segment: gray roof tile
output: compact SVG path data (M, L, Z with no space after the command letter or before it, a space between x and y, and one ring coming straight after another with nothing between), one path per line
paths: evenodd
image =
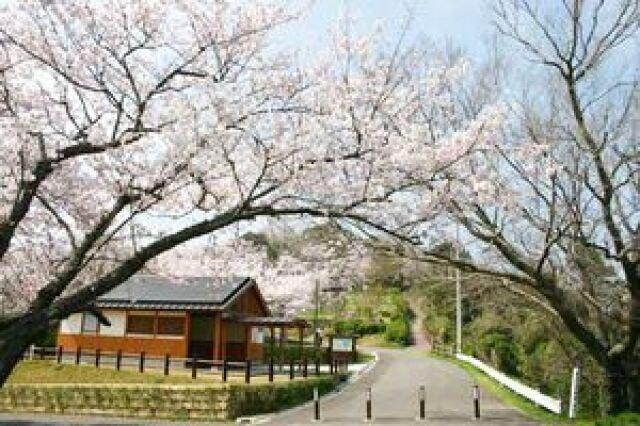
M96 307L146 307L171 306L183 308L188 305L202 306L209 306L213 308L221 307L239 291L251 279L247 277L220 278L206 277L167 277L151 275L135 275L117 287L96 299Z

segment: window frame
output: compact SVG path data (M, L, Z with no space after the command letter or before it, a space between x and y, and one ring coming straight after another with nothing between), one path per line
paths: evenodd
M125 335L130 336L148 338L152 338L156 337L157 331L157 314L153 311L127 311L125 329ZM133 331L129 331L131 317L150 317L152 321L152 328L150 333Z
M186 333L187 327L186 315L165 313L158 312L156 316L156 337L161 338L167 338L184 337ZM162 333L160 329L160 320L181 320L181 333Z

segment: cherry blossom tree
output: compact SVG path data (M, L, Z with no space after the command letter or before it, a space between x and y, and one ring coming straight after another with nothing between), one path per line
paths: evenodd
M445 198L447 213L440 230L453 237L456 225L461 228L460 235L474 259L462 260L420 247L417 256L430 261L443 261L465 270L495 277L557 317L607 374L611 411L640 410L640 219L639 104L637 62L628 66L637 56L630 55L640 28L640 4L637 0L554 2L527 0L500 0L495 2L494 13L497 29L526 60L526 67L547 73L526 78L523 70L519 75L519 85L545 80L521 97L514 96L513 86L502 95L510 110L509 124L496 143L475 157L470 174L459 174L449 167L451 183ZM487 84L485 90L500 92L500 84ZM428 236L434 229L424 227L422 231Z
M0 9L0 144L3 154L0 163L0 278L17 303L0 322L0 383L4 383L21 354L38 333L54 326L69 314L91 308L92 301L142 269L150 260L192 239L221 232L261 217L300 217L333 218L365 224L370 231L419 210L391 201L416 199L418 188L430 187L430 196L419 197L423 213L448 190L443 182L450 167L464 168L462 160L491 143L503 120L503 109L490 104L473 113L462 114L453 101L455 85L468 73L466 61L449 64L402 41L389 44L382 33L360 38L340 30L320 61L302 69L291 64L290 54L273 45L275 30L298 16L291 3L272 1L251 2L197 1L94 2L88 1L11 2Z

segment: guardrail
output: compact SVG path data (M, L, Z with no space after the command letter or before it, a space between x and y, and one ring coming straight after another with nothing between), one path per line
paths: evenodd
M457 359L468 363L479 369L492 378L513 391L536 404L556 414L560 414L562 405L560 399L553 398L521 383L509 377L503 373L475 358L470 356L459 353L455 355Z

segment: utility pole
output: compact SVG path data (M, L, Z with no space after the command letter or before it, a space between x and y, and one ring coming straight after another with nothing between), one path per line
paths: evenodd
M455 270L456 292L456 353L462 353L462 315L461 292L461 286L460 271L457 266ZM456 260L460 260L459 245L459 231L457 223L456 226L456 233L455 252L455 256Z

